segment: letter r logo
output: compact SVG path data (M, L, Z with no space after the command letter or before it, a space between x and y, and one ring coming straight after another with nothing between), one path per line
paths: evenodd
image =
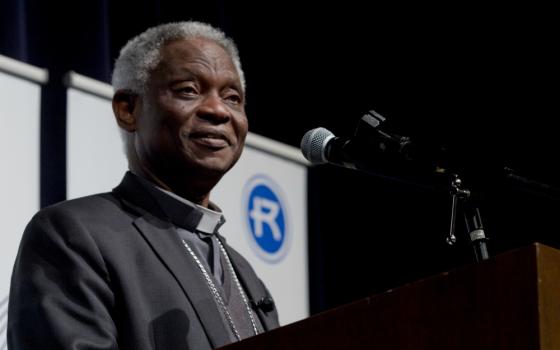
M279 227L275 220L277 217L280 210L280 207L277 202L272 201L266 198L255 196L253 199L253 207L249 215L253 219L255 235L259 238L263 236L263 224L269 225L273 238L277 241L282 241L282 235Z
M244 203L246 216L246 220L249 236L249 242L254 251L262 258L269 262L277 262L286 254L288 237L288 230L287 213L284 201L279 186L271 179L263 175L257 175L249 180L244 189Z

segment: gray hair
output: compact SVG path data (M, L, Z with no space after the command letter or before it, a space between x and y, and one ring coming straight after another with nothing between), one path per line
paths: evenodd
M112 84L115 91L122 90L128 90L139 94L143 94L152 70L157 66L161 59L161 47L167 43L174 40L200 38L210 40L222 46L231 57L240 79L243 90L245 90L245 81L237 48L234 42L220 30L213 27L208 24L194 21L186 21L159 25L151 28L130 40L121 50L119 56L116 60L112 78Z

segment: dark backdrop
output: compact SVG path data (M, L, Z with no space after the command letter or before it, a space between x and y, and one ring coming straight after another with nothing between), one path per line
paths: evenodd
M69 69L108 83L114 59L127 39L153 25L174 20L197 19L219 26L237 41L248 83L248 111L251 131L298 147L301 137L307 130L321 125L342 136L350 136L363 112L373 108L385 116L391 129L412 139L444 146L462 168L465 185L474 191L481 211L492 255L538 240L559 247L558 200L542 193L530 193L498 176L496 170L506 165L533 180L558 186L556 121L558 88L557 22L553 21L551 9L537 5L404 5L333 3L284 0L264 3L217 0L203 2L158 0L78 1L2 0L0 7L0 53L50 70L51 77L43 93L42 130L42 206L65 199L65 92L61 78ZM474 259L462 232L458 246L450 247L445 244L450 212L450 199L446 189L434 190L396 180L409 174L392 174L388 179L325 165L310 169L309 181L311 304L313 313L470 262Z

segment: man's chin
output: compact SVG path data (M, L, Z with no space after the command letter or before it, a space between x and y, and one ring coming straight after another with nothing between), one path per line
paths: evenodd
M235 162L223 160L224 159L218 159L204 158L206 159L196 162L189 167L191 172L199 173L208 176L216 176L220 177L230 170Z

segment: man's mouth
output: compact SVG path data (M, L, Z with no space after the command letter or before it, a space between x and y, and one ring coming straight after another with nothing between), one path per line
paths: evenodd
M194 132L189 135L189 138L198 144L210 148L215 149L219 149L227 147L231 144L228 139L223 133L217 132Z

